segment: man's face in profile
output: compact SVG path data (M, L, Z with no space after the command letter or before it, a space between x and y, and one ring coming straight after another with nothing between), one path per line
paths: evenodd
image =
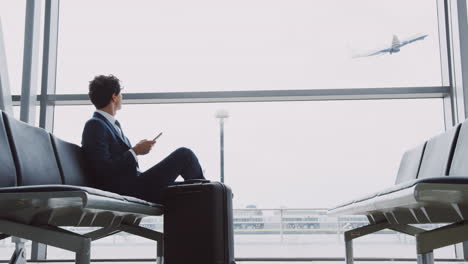
M121 92L117 95L116 95L115 99L116 101L115 100L116 104L116 110L120 110L122 107L122 92Z

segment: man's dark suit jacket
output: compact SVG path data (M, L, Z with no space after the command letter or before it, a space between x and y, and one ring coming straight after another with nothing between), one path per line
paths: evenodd
M94 175L94 185L105 190L122 194L126 194L132 187L140 173L138 170L138 164L133 155L129 150L131 148L130 141L126 138L127 144L119 135L119 133L109 121L101 114L95 112L93 116L85 125L82 136L82 146L91 171Z

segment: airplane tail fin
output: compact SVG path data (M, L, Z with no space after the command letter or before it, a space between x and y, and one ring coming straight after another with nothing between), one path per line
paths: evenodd
M392 48L398 48L400 44L400 41L396 35L393 35L392 44Z

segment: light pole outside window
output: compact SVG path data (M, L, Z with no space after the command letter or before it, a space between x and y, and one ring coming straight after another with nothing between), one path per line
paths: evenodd
M229 117L228 111L220 109L222 110L218 110L216 114L216 118L219 118L220 128L220 180L223 184L224 182L224 119Z

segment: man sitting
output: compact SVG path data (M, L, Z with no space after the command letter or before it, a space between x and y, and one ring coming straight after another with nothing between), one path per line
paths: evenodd
M101 75L95 77L89 84L89 97L96 109L91 119L86 122L82 136L82 147L91 170L95 177L95 183L96 187L119 194L132 196L155 203L161 203L161 191L166 187L174 182L180 174L185 180L192 179L204 179L203 173L196 155L189 149L183 147L176 150L160 162L145 172L140 172L138 164L138 156L148 154L152 149L157 140L142 140L136 145L132 146L128 138L124 135L121 125L115 118L117 112L122 106L122 98L120 80L113 75L105 76Z

